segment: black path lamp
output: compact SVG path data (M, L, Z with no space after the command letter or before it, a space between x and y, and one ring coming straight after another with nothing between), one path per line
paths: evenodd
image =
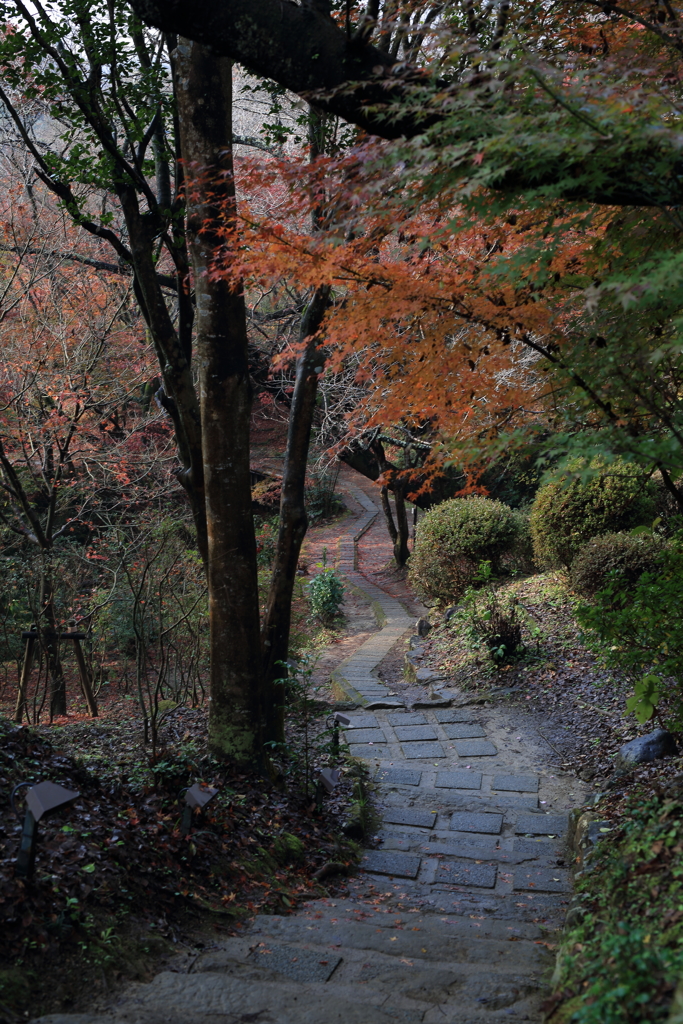
M328 728L332 728L332 753L335 755L339 753L339 738L340 726L348 727L351 723L351 719L347 716L340 712L336 712L327 720Z
M14 798L18 790L24 787L30 787L26 795L27 808L23 821L21 841L15 867L17 876L31 879L34 870L38 829L38 823L41 819L74 802L81 794L77 791L73 791L51 781L45 781L35 785L28 783L20 783L12 789L11 798L12 809L21 822L21 817L16 808Z
M197 783L187 789L185 793L185 806L183 814L181 830L183 834L187 834L191 828L193 812L197 809L202 810L217 794L219 790Z
M315 803L319 813L322 809L322 803L324 794L331 795L337 787L341 777L341 771L338 769L325 768L320 773L316 784Z

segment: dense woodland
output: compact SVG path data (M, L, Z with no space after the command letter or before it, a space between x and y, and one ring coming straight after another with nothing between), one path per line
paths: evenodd
M683 513L683 257L682 10L668 0L434 3L423 0L129 0L2 1L0 52L0 529L2 697L5 716L33 726L65 720L78 683L77 664L61 633L77 634L94 712L116 680L136 699L150 765L164 761L164 725L178 708L207 710L206 755L273 782L286 732L286 699L300 684L302 597L297 571L311 513L335 511L327 488L342 463L377 484L397 566L435 611L464 599L496 669L523 657L529 645L512 606L496 598L496 580L560 570L583 601L576 621L628 683L628 714L683 734L683 640L676 614L682 594L680 517ZM272 409L285 427L274 480L253 471L254 413ZM431 516L412 534L413 509ZM31 666L24 632L36 636Z

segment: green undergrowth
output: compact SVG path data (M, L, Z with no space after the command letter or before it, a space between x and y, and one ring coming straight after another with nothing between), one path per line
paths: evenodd
M652 783L636 785L623 800L611 832L599 842L589 862L590 870L579 876L576 888L582 911L580 922L566 931L557 969L557 983L548 1020L554 1024L652 1024L667 1021L673 993L683 973L683 786L671 795L671 788L652 791Z
M430 660L457 685L464 689L473 689L506 682L506 671L523 678L525 668L536 668L542 663L567 655L576 645L578 629L574 615L576 600L569 591L565 575L561 572L549 572L500 583L495 590L504 609L514 602L521 631L521 649L513 664L501 665L485 638L477 633L473 620L486 610L488 591L474 592L471 603L462 602L452 616L432 631L429 638Z

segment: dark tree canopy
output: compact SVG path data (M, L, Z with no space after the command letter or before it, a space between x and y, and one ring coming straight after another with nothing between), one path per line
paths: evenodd
M427 151L446 151L453 178L513 195L541 189L550 197L612 205L666 206L682 202L680 144L666 113L667 101L638 70L633 47L639 36L642 57L654 67L665 90L672 84L683 45L676 18L663 21L636 1L632 9L568 0L549 9L524 3L495 5L457 4L352 4L353 18L331 17L326 3L294 3L287 0L128 0L146 23L194 39L351 123L385 139L413 139ZM581 40L581 34L604 25L630 39L621 50L607 46L604 54ZM641 91L633 109L621 102L632 87ZM570 83L565 73L569 66L575 70ZM486 146L486 160L477 152Z

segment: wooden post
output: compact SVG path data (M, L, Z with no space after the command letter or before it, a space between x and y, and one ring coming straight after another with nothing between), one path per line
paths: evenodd
M75 653L80 673L82 687L89 711L92 717L98 717L98 711L97 705L85 659L80 642L81 634L63 634L64 637L72 639L74 643Z
M22 635L26 641L24 657L19 686L19 690L15 710L15 722L21 723L25 707L28 684L33 665L35 649L35 640L37 635L30 632L24 632Z
M91 717L98 717L98 708L86 662L80 643L85 637L86 633L62 633L57 635L59 640L70 640L74 643L76 659L78 665L82 689ZM21 636L26 640L26 645L15 712L15 722L21 722L26 702L26 694L35 654L35 643L39 636L38 632L24 631Z

